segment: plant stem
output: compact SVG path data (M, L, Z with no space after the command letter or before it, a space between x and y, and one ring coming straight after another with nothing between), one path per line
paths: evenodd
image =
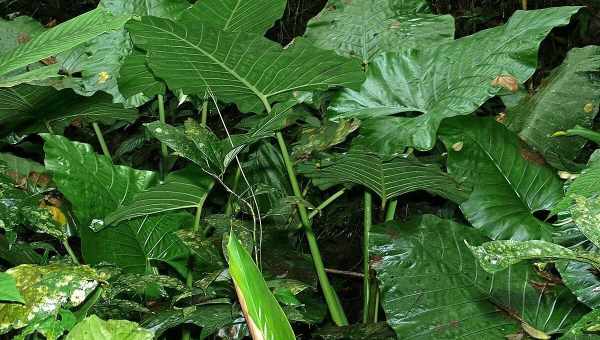
M208 109L208 100L205 100L202 105L201 114L201 125L205 127L206 127L207 123Z
M100 285L94 292L92 296L87 299L84 303L82 307L80 307L76 312L75 310L74 314L79 321L85 318L86 317L88 312L99 299L101 297L103 288Z
M299 213L309 246L320 284L322 290L332 318L336 325L344 326L349 324L338 297L330 283L326 274L317 241L306 208L302 202L303 198L293 167L285 141L281 132L277 132L276 136L284 161L289 179L295 196L299 199L298 206ZM271 107L267 107L269 112Z
M364 192L364 205L363 228L363 299L363 323L367 323L369 314L370 286L370 276L369 255L368 251L369 245L369 234L372 223L372 194L366 190Z
M392 200L389 204L386 211L385 221L391 221L394 219L398 201L396 200Z
M334 201L345 193L346 189L345 188L339 190L324 201L311 212L308 217L311 220L324 209L330 204L334 202ZM296 230L302 228L302 223L298 223Z
M66 250L72 260L75 264L79 265L80 263L71 247L70 246L68 242L68 239L64 239L63 241L62 239L62 244Z
M160 94L159 93L158 98L158 99L159 121L164 124L166 123L165 107L164 102L164 96ZM163 163L165 162L167 157L168 157L168 151L167 146L163 143L161 143L161 152L163 159Z
M571 136L579 136L587 139L595 143L600 145L600 133L577 125L573 128L565 131L558 131L553 134L552 137Z
M234 180L233 184L232 189L233 192L237 192L241 175L241 171L240 167L237 167L234 176ZM225 215L230 216L232 215L233 211L233 205L234 195L230 194L228 198L227 204L226 206Z
M50 121L45 120L44 122L45 126L50 134L54 134L53 128L51 126L49 122Z
M110 159L112 160L112 158L110 152L108 148L101 130L98 124L99 123L93 122L92 125L102 150L104 155Z

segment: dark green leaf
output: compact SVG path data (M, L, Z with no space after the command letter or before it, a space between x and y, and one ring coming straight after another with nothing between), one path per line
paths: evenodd
M317 163L307 163L299 168L299 172L311 178L316 185L325 188L340 183L353 183L362 185L374 191L384 200L388 200L403 194L420 190L425 190L452 200L458 202L464 201L468 195L454 179L434 165L422 163L413 158L396 157L389 160L385 160L377 155L359 152L350 152L327 160L323 160Z
M574 196L585 197L591 197L600 192L600 160L590 161L590 162L587 168L582 171L574 180L567 182L565 195L552 209L552 213L561 213L569 210L570 206L574 203Z
M536 163L533 153L522 147L516 135L492 119L466 117L462 118L458 117L447 121L440 131L441 137L448 150L448 172L456 178L463 180L466 185L473 187L473 191L467 201L461 204L461 209L471 224L492 239L504 239L525 240L538 239L551 240L552 226L534 216L535 212L549 210L562 196L561 181L550 168Z
M205 0L198 2L184 13L180 21L186 25L194 26L192 25L204 24L221 30L233 32L240 31L252 33L263 34L270 28L277 19L281 18L287 2L283 0L255 0L251 1L229 0Z
M332 147L345 141L348 136L360 126L360 121L354 119L349 120L343 120L336 122L325 120L319 128L310 128L302 130L300 138L293 148L292 156L297 159L308 158L311 154L324 151Z
M369 66L366 80L360 91L344 90L330 105L330 117L337 119L352 117L383 120L378 125L389 124L395 128L384 130L395 148L410 146L422 150L430 150L435 143L437 129L444 118L470 114L487 100L497 94L503 88L497 85L501 79L510 80L516 84L523 83L534 73L537 65L537 49L542 40L554 27L568 24L570 18L581 7L560 7L529 11L517 11L505 25L493 28L447 43L421 50L408 49L398 53L387 53L376 58ZM370 129L364 138L383 138L377 129ZM403 117L385 117L403 112ZM389 153L389 149L379 151Z
M330 0L322 11L309 22L305 36L317 46L324 49L333 50L344 56L359 58L364 64L368 64L375 56L384 52L390 52L408 48L420 48L452 40L454 33L454 19L449 15L433 15L426 1L422 0L382 0L378 1L366 0Z
M600 330L600 310L593 310L584 316L575 324L560 338L561 340L574 339L581 339L589 336L593 338L597 338Z
M589 47L570 50L568 55L562 65L555 69L542 86L533 96L527 97L516 106L508 111L505 124L513 131L517 132L520 138L542 154L549 163L556 168L563 169L573 168L573 161L586 142L585 138L577 137L551 137L554 132L577 126L591 127L594 118L598 112L598 105L600 101L600 46L589 46Z
M286 49L262 36L240 32L225 32L203 24L183 25L166 20L152 17L144 17L141 22L133 21L127 25L136 45L149 53L148 64L156 76L166 81L169 87L174 90L182 89L185 94L204 94L209 88L220 101L235 102L243 112L255 111L259 112L264 110L264 106L274 99L292 91L309 90L320 90L340 86L357 87L363 80L363 73L355 67L355 63L340 57L331 52L316 49L300 39Z
M190 309L182 310L172 310L159 313L145 320L142 326L154 332L155 336L159 337L167 330L178 326L182 324L193 324L203 328L199 339L203 339L214 333L219 329L229 324L233 323L238 316L232 311L232 306L223 304L205 305L194 306Z
M209 176L203 173L202 170L195 166L189 166L181 170L169 173L164 182L135 195L130 203L109 214L104 220L105 225L115 224L121 221L131 219L137 217L154 214L191 208L201 209L211 189L214 184L214 180Z
M116 15L133 15L140 16L149 15L166 18L176 19L190 6L188 0L101 0L99 6Z
M380 282L381 300L387 319L399 338L482 338L498 339L517 333L522 322L528 333L555 334L569 328L586 311L565 288L548 282L527 264L513 265L507 270L494 274L488 274L481 268L465 244L464 239L475 246L487 241L477 230L429 215L426 215L404 224L391 222L375 227L370 235L370 256L372 265Z
M376 340L392 339L396 338L394 331L384 322L378 322L380 323L358 324L343 327L327 326L319 329L315 334L318 339L331 340L361 340L365 339Z

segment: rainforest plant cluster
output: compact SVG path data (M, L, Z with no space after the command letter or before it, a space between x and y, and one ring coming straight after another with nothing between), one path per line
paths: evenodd
M469 9L461 1L389 0L330 0L303 7L303 0L105 0L68 2L74 13L44 14L31 8L49 8L51 1L2 3L5 8L22 4L0 20L0 337L8 339L325 339L600 339L600 135L597 116L600 102L600 11L598 2L482 1Z

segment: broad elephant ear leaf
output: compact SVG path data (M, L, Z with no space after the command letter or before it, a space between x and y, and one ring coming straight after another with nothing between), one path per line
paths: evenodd
M70 90L58 91L49 87L41 87L23 84L12 88L0 89L0 136L10 132L29 133L34 133L47 130L49 125L56 134L76 120L84 124L92 122L111 124L116 121L122 121L133 122L138 116L138 111L124 108L121 104L114 104L111 97L105 94L98 94L91 97L82 98Z
M14 277L4 272L0 272L0 303L9 303L13 302L20 303L25 303L24 299L17 287Z
M386 53L376 58L369 66L366 80L359 91L346 90L333 100L329 109L329 117L335 119L354 117L364 119L387 129L370 128L363 136L366 144L373 144L372 139L391 148L415 147L420 150L430 150L435 143L437 129L444 118L470 114L487 100L499 92L506 81L516 85L525 82L534 72L537 65L537 50L540 43L553 27L568 25L571 16L581 7L559 7L530 11L517 11L505 25L485 30L447 43L421 50L409 49L396 53ZM395 151L383 148L377 151L389 154ZM411 115L401 117L389 117L399 113ZM388 139L385 143L380 139Z
M241 31L263 35L270 28L271 28L276 20L282 17L286 4L286 0L255 0L251 1L231 0L206 0L198 2L184 13L179 21L185 25L191 25L204 24L221 30L233 32Z
M589 46L584 48L577 48L570 50L563 64L556 68L535 94L527 97L516 106L508 110L504 124L517 133L525 142L543 155L547 162L556 168L565 170L574 168L573 161L587 141L581 137L551 137L557 131L580 126L590 128L598 111L598 106L600 102L600 46Z
M447 121L440 131L442 139L448 150L448 172L473 190L469 199L460 206L462 211L471 224L492 239L532 240L536 239L551 240L552 226L534 216L535 212L551 209L562 198L562 183L552 169L536 162L535 154L521 146L517 136L493 119L469 117L456 117Z
M233 232L229 236L227 248L229 267L230 274L234 282L238 298L242 307L248 326L250 332L255 339L276 340L290 340L295 339L294 333L284 312L268 287L261 273L249 254L239 241Z
M591 198L579 197L575 196L575 203L570 209L573 220L579 229L596 247L600 247L600 199L598 196Z
M314 184L324 189L340 183L352 183L364 186L372 190L379 195L382 200L388 200L406 193L423 190L439 195L459 203L464 201L468 196L468 191L461 187L457 181L434 165L422 163L416 159L397 157L387 160L370 153L351 151L351 152L317 162L308 162L300 165L298 172L312 179Z
M183 169L169 173L164 182L135 195L130 203L109 214L104 220L104 225L109 225L121 222L121 221L143 216L191 208L201 209L208 195L214 184L213 178L203 173L201 169L195 166L189 166Z
M19 46L7 53L0 56L0 75L4 75L32 63L68 50L76 46L92 39L104 33L117 30L122 29L129 16L115 16L104 10L100 9L95 9L70 20L35 36L27 43Z
M140 16L149 15L166 18L174 19L178 19L189 6L189 2L185 0L101 0L99 6L99 7L104 9L115 15L133 15Z
M408 48L420 48L452 40L454 35L454 18L450 15L433 15L426 1L422 0L401 1L397 0L355 0L351 1L339 0L330 0L322 11L314 18L309 21L306 32L304 36L318 47L329 50L333 50L341 55L360 59L363 64L367 64L376 56L384 52L390 52Z
M425 215L407 223L389 222L383 225L375 226L370 234L370 254L372 266L380 282L381 300L388 322L399 338L455 338L485 335L486 338L503 338L508 335L517 333L521 327L530 334L542 335L547 338L554 334L563 332L576 322L588 309L584 306L577 304L576 299L563 286L550 284L528 264L511 265L508 270L493 274L486 273L479 265L467 247L464 240L476 246L487 240L475 229L430 215Z
M130 21L127 26L133 38L135 45L148 52L148 64L156 76L165 80L169 88L176 90L180 89L187 94L204 94L210 89L219 100L236 103L242 112L270 110L270 102L297 90L324 90L331 87L345 86L355 88L363 81L363 73L355 67L355 62L338 56L335 53L314 48L302 40L298 40L291 46L285 49L278 44L258 35L241 32L227 32L202 24L184 25L167 20L153 17L143 17L141 21Z
M574 203L575 196L588 198L597 195L600 191L600 160L594 159L589 162L588 167L581 172L575 179L568 181L565 185L565 195L552 209L553 214L568 212L570 208Z

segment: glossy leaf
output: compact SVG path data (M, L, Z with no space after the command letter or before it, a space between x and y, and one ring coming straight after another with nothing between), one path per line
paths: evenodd
M554 132L577 126L591 127L594 118L598 112L598 106L600 102L600 46L571 49L562 65L555 69L542 86L533 96L527 97L516 106L507 112L505 124L512 130L518 133L519 137L542 154L551 165L559 169L568 169L573 168L573 162L579 151L585 144L586 140L580 137L552 137Z
M150 340L154 339L154 335L152 332L140 327L137 323L125 320L111 320L105 321L99 318L95 315L92 315L79 322L69 333L65 339L68 340Z
M209 88L219 100L236 103L243 112L255 111L260 113L269 102L290 92L304 90L323 90L337 86L357 87L363 80L362 72L356 69L355 64L330 52L316 49L301 40L284 50L280 45L261 36L242 32L225 32L203 24L184 25L153 17L145 17L140 21L132 21L127 26L136 45L148 52L148 64L156 76L165 80L170 89L176 90L180 89L187 94L205 93Z
M179 310L171 310L162 312L150 317L143 322L142 326L152 331L158 337L168 330L183 324L193 324L202 328L200 339L204 339L208 336L218 331L218 329L234 322L238 315L233 312L232 306L223 304L208 304L206 305L199 305L185 311Z
M87 229L83 235L83 240L87 242L83 246L83 253L87 262L94 264L105 262L114 263L128 272L144 274L150 266L160 262L167 263L184 276L187 272L186 264L189 251L185 245L175 233L179 228L191 227L193 223L193 216L187 213L170 213L151 216L142 217L120 223L116 226L109 226L98 232L94 233Z
M330 0L322 11L308 23L307 30L305 37L321 48L335 51L344 56L359 58L364 64L368 64L374 57L384 52L390 52L408 48L422 48L443 42L452 41L454 34L454 19L449 15L433 15L426 1L420 0L403 1L399 0L355 0L351 1L337 0Z
M595 268L588 263L571 261L559 261L556 265L562 280L572 293L577 297L579 301L591 308L596 308L600 307L600 297L597 292L600 290L600 281L595 274ZM596 251L595 255L599 255Z
M61 264L52 264L47 266L27 265L22 265L10 269L5 272L14 278L18 289L25 300L25 304L14 304L0 303L0 335L14 329L19 329L29 325L41 324L48 317L56 317L61 307L75 307L81 304L92 291L98 286L101 276L93 269L87 266L73 266Z
M592 198L575 197L575 203L570 209L572 217L579 230L597 247L600 247L600 198L596 197Z
M354 117L376 121L379 126L389 125L395 128L385 130L388 145L392 144L395 149L414 147L420 150L428 150L433 147L439 125L445 118L469 114L502 89L498 84L497 77L513 79L515 83L524 83L534 72L537 65L537 49L543 38L555 27L567 25L570 18L581 7L559 7L530 11L517 11L505 25L485 30L451 42L421 50L409 49L396 53L387 53L376 58L369 66L366 80L359 91L345 90L330 105L329 117L336 119ZM382 139L381 132L373 128L363 135L365 139ZM399 113L404 116L389 117ZM390 150L378 150L390 154Z
M353 119L349 120L342 120L338 122L333 122L328 120L324 121L320 127L316 128L308 128L303 130L299 140L294 146L291 156L297 159L308 158L311 154L324 151L331 147L344 142L349 135L359 128L360 124L360 121Z
M101 9L97 9L81 15L37 35L27 43L19 46L7 53L0 56L0 75L4 75L9 72L32 63L70 49L76 46L92 39L106 32L117 30L122 28L125 23L129 18L128 16L115 16Z
M281 18L286 5L286 1L280 0L256 0L252 1L230 0L206 0L198 2L183 14L180 20L183 24L192 26L202 24L226 31L234 32L239 31L263 35L274 23L277 19Z
M587 263L600 268L600 256L590 252L578 252L551 242L534 240L528 241L500 240L485 243L479 246L468 246L478 260L483 269L491 273L494 273L505 269L514 264L527 260L536 260L552 262L558 260L569 260Z
M26 303L23 297L17 288L15 279L10 275L4 272L0 272L0 302L5 303L9 302Z
M468 197L468 193L450 176L442 171L435 165L422 163L415 159L398 157L387 160L376 155L360 152L350 152L330 159L326 159L316 163L308 163L299 167L299 172L312 179L315 185L326 188L339 183L352 183L362 185L376 192L382 199L387 200L414 191L425 190L460 203Z
M131 55L127 56L124 60L119 72L118 85L121 94L127 98L133 97L139 94L150 97L160 94L164 94L166 90L164 83L156 79L146 64L146 56L141 52L134 50Z
M597 332L600 331L600 310L593 310L584 316L565 333L560 339L564 340L571 339L581 339L587 336L594 338L597 338Z
M87 98L82 98L69 90L57 91L48 87L40 87L28 85L21 85L13 88L0 89L0 136L9 132L22 132L27 133L47 131L46 121L55 132L60 132L67 126L76 120L82 123L96 122L110 124L120 120L132 122L139 116L135 110L126 109L121 105L112 103L110 96L102 94Z
M594 160L589 163L587 168L582 171L575 179L568 182L565 186L566 188L564 196L552 209L553 214L560 213L570 210L569 209L574 202L574 196L585 197L591 197L600 192L600 160Z
M234 282L239 300L250 331L254 338L269 340L278 340L295 339L293 331L283 311L267 286L261 273L251 257L238 240L234 233L231 232L227 249L229 260L229 271Z
M133 15L140 16L149 15L166 18L175 19L179 18L184 11L190 6L188 1L184 0L101 0L99 6L100 7L115 15Z
M533 153L521 146L516 135L492 119L467 117L448 120L441 130L441 137L448 150L448 172L468 186L473 187L473 191L467 201L461 204L461 210L472 225L480 230L487 236L493 239L529 240L534 239L551 240L552 226L534 216L535 212L549 210L562 197L561 182L553 170L546 166L537 164Z
M143 216L191 208L202 208L207 196L214 184L214 180L209 176L202 173L202 170L194 166L189 166L181 170L169 173L164 182L135 195L130 203L109 214L104 220L105 225L115 224L121 221Z
M388 322L399 338L436 338L482 337L494 339L517 333L522 323L526 332L547 336L567 330L586 311L564 287L549 283L527 264L513 265L507 270L494 274L486 273L479 265L465 244L464 239L475 246L487 241L477 230L429 215L425 215L406 223L389 222L374 228L370 235L370 254L372 266L380 283L381 301Z

